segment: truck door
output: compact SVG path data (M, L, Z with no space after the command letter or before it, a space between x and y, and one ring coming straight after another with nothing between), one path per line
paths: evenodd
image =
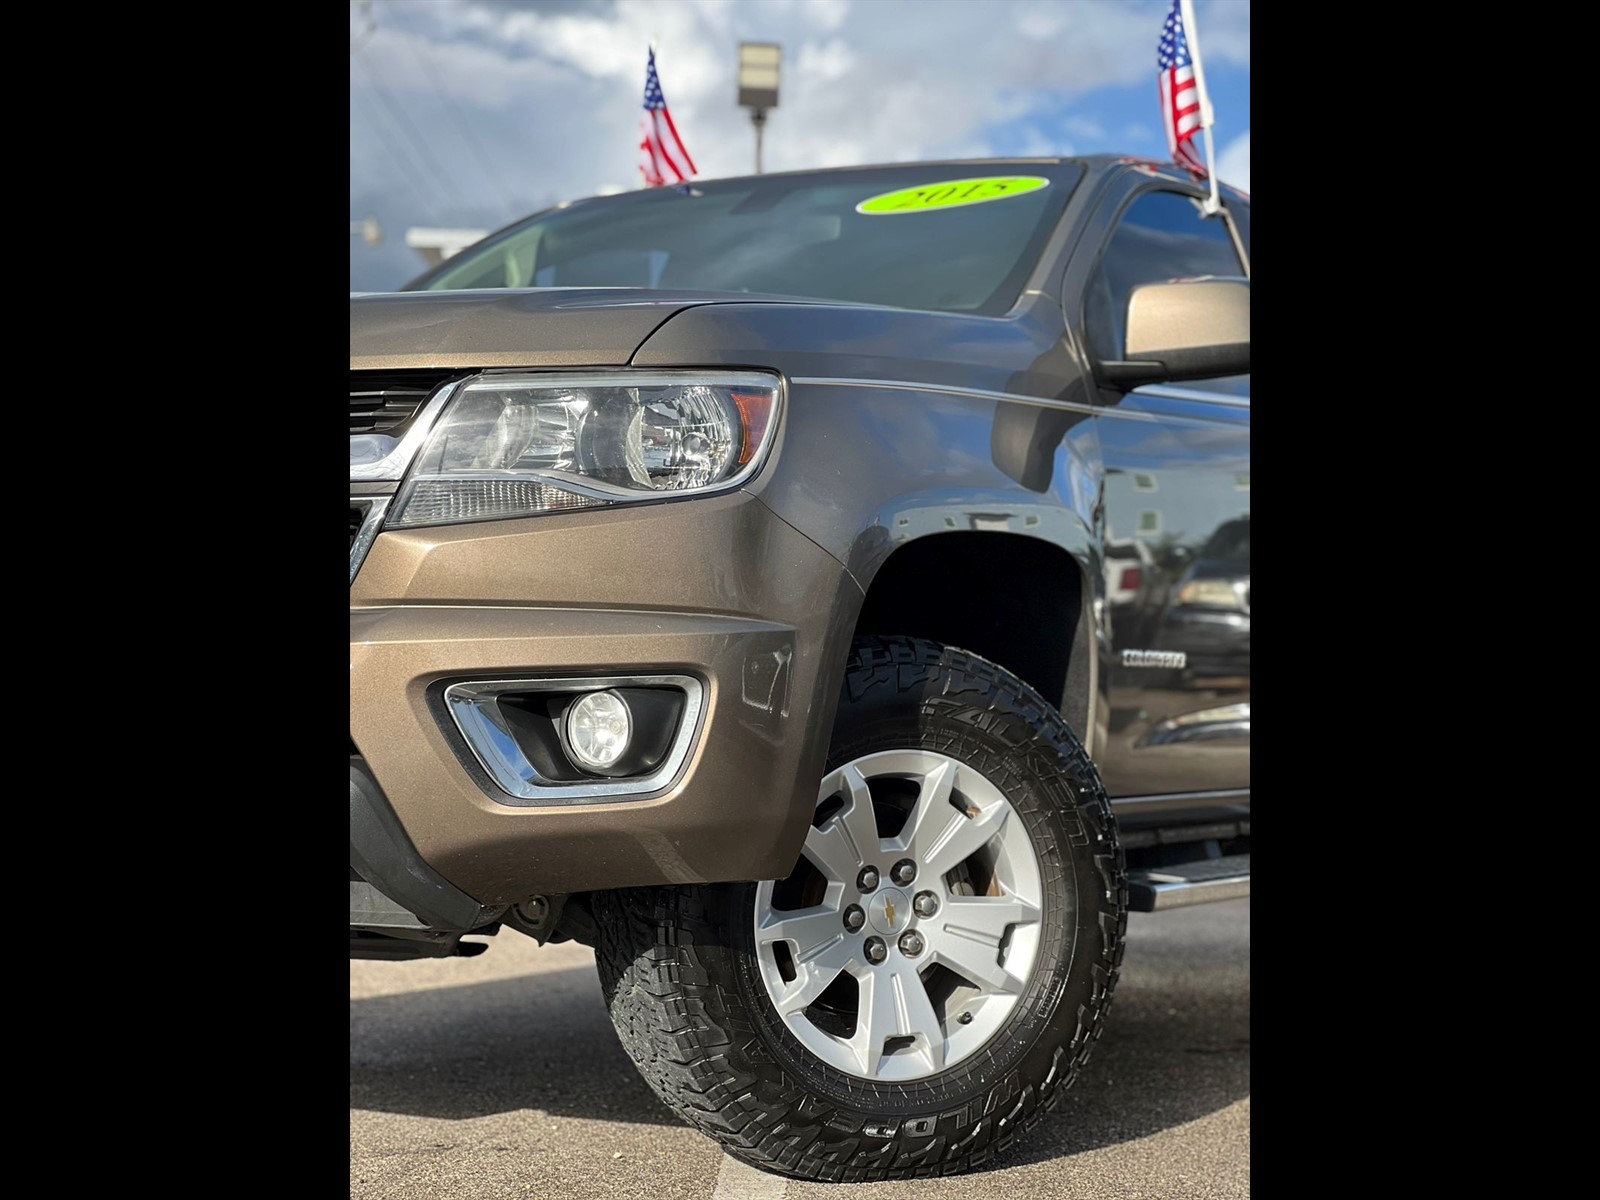
M1106 470L1102 504L1105 592L1101 615L1111 655L1101 663L1104 740L1094 755L1112 797L1155 797L1229 790L1247 792L1249 786L1250 530L1249 378L1244 377L1101 391L1098 422ZM1230 219L1203 216L1198 196L1171 180L1136 183L1107 201L1116 214L1095 239L1069 274L1069 295L1082 297L1081 315L1068 306L1068 322L1078 319L1090 360L1121 359L1123 326L1132 289L1140 284L1201 275L1248 276L1248 264Z

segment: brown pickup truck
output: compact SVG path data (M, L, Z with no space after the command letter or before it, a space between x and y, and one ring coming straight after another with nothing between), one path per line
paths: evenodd
M397 293L351 297L351 954L385 959L476 954L500 931L591 944L620 1040L663 1101L747 1162L808 1179L861 1180L955 1172L985 1161L1048 1113L1094 1047L1117 980L1128 912L1249 894L1249 234L1247 197L1225 189L1220 212L1189 176L1153 162L1108 157L894 165L701 182L567 204L492 235Z

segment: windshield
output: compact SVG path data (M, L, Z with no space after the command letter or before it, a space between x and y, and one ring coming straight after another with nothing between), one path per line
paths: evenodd
M880 304L895 307L999 315L1011 308L1084 168L1077 163L949 164L761 177L660 188L591 200L529 219L459 254L409 286L410 291L516 287L630 287L770 294Z
M1248 520L1235 520L1223 524L1213 535L1201 552L1201 557L1215 559L1243 559L1248 561L1250 556L1250 528Z

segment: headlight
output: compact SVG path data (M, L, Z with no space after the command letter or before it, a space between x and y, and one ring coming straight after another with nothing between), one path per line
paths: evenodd
M1232 609L1242 608L1240 599L1231 581L1215 579L1192 580L1181 587L1178 594L1178 603Z
M738 486L757 471L777 426L779 380L771 375L706 371L578 375L480 375L462 383L420 452L385 524L391 528L468 522L723 490Z

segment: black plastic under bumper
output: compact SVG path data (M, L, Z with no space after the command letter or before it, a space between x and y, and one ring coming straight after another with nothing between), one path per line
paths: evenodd
M432 870L421 858L363 760L354 756L350 760L351 927L383 930L395 933L426 930L459 932L475 929L496 919L501 909L487 909Z

